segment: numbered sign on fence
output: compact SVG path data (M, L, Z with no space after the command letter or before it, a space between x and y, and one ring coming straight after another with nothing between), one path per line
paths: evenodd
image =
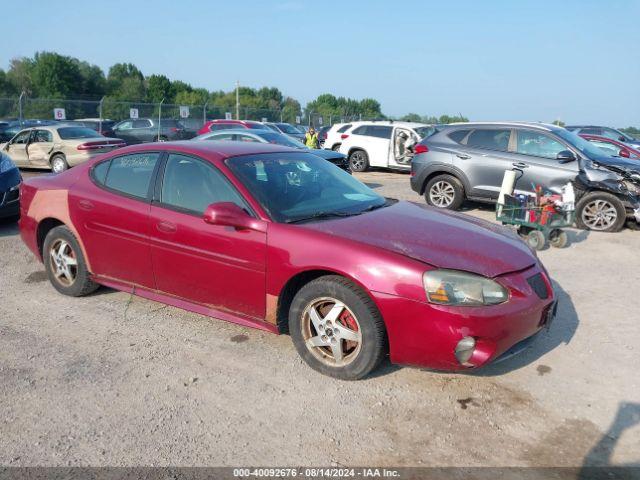
M66 113L64 108L54 108L53 112L54 114L54 118L57 120L65 120L66 118Z
M226 120L230 120L232 119L232 115L231 112L225 112L225 118Z
M133 119L138 119L138 109L136 108L130 108L130 118Z
M319 125L323 125L323 117L318 117L318 123Z
M295 119L296 124L300 124L301 122L301 118L300 116L296 116Z
M180 106L180 117L183 118L188 118L190 114L189 107L187 106Z
M263 116L261 121L264 123L268 121L269 120L265 117L264 118Z

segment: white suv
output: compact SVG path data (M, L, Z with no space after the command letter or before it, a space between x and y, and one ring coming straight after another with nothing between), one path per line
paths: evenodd
M431 125L409 122L375 121L370 122L360 122L341 134L341 144L338 151L348 156L351 171L358 172L366 171L369 167L380 167L406 170L410 169L413 156L412 146L435 132L435 127Z

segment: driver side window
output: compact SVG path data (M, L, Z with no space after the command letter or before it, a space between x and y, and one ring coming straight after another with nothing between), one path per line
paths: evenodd
M31 133L30 129L29 131L24 131L20 133L17 135L12 143L15 144L24 144L28 143L29 138L31 134Z
M118 125L117 124L117 129L120 130L128 130L132 128L133 122L131 121L125 121Z
M247 211L251 211L245 201L225 177L212 165L189 156L174 154L169 154L164 173L161 192L161 203L168 206L191 213L202 215L207 207L212 203L225 202L232 202Z

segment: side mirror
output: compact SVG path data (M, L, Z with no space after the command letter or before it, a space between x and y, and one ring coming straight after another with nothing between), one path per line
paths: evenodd
M626 142L626 138L623 136L621 136L617 139L622 142Z
M617 154L621 157L626 158L630 158L630 153L628 150L624 149L620 149L619 153Z
M213 225L226 226L233 227L239 230L250 230L266 232L266 222L248 215L244 210L234 203L230 202L220 202L209 205L204 212L203 220L207 223Z
M557 154L556 159L561 163L566 163L570 162L575 161L577 160L576 156L572 151L568 150L565 150L561 151Z

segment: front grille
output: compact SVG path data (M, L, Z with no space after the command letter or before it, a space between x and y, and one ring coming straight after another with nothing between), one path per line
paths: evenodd
M530 277L526 280L538 296L542 299L548 299L549 295L548 289L545 281L541 273L538 273Z

